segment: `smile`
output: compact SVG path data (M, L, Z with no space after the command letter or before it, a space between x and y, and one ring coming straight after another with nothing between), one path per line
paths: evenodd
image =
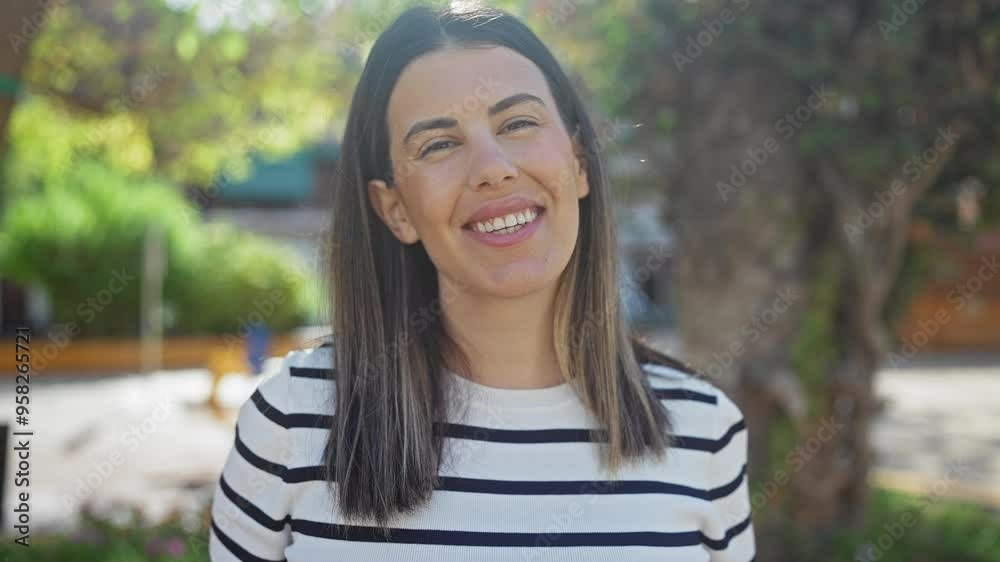
M521 210L501 216L466 224L463 229L479 241L495 246L507 246L518 242L530 236L537 228L546 210L542 207L528 207Z
M538 214L544 210L540 207L528 207L519 211L473 223L468 223L467 227L472 228L481 232L498 232L502 234L509 234L512 232L517 232L523 226L538 218Z

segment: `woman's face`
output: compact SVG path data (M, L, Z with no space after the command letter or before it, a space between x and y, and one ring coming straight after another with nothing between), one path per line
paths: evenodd
M422 242L438 273L477 294L504 297L521 296L553 285L564 270L576 244L579 221L579 200L590 192L585 164L563 123L543 73L528 59L504 46L480 49L443 49L419 57L405 68L390 97L387 118L395 185L392 189L379 179L369 183L369 193L377 213L402 243Z

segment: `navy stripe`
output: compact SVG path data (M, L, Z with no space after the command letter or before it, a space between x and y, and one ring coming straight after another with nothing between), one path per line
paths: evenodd
M241 510L245 514L262 526L270 530L277 532L281 532L290 519L288 516L280 520L274 519L270 517L248 499L238 494L234 489L229 486L224 477L220 477L219 483L221 489L227 498Z
M324 466L320 465L311 466L292 468L287 468L285 474L285 482L290 484L301 483L324 480Z
M295 377L328 380L333 380L333 373L332 369L325 368L289 366L289 372L290 376Z
M282 465L265 459L257 455L247 447L245 443L240 439L239 432L239 427L237 423L235 441L235 449L248 463L262 471L267 472L280 478L285 479L286 468Z
M504 495L592 495L661 494L685 496L705 500L715 499L729 494L718 492L734 485L731 483L713 490L707 490L683 485L657 481L639 480L611 481L591 481L585 480L571 481L536 481L477 479L472 478L439 476L439 484L433 488L442 491ZM324 482L324 467L320 465L294 468L283 468L286 483ZM734 481L737 488L742 478L742 474Z
M749 514L744 521L727 530L723 538L719 540L712 539L702 534L702 538L701 542L713 550L725 550L733 538L741 533L749 527L751 522L751 517Z
M508 430L449 423L443 424L439 422L434 425L442 430L442 434L446 437L469 440L508 443L549 443L572 442L592 442L588 429L550 429L528 430Z
M558 429L514 430L490 428L460 424L435 422L434 427L443 437L475 441L522 444L592 442L606 442L606 431L596 429L596 439L591 437L590 430L572 428ZM328 429L333 427L334 420L333 416L314 414L283 414L269 403L256 391L252 397L254 402L265 416L286 429L299 428L319 428ZM700 450L714 453L725 447L736 433L745 428L745 421L741 420L735 424L718 440L707 438L684 436L674 436L674 447L684 449Z
M585 429L506 430L456 424L439 424L445 437L469 440L508 443L559 443L582 442L606 442L606 434L604 430L596 430L597 439L591 439L589 430ZM684 449L700 450L715 453L725 447L737 432L745 429L745 423L742 419L730 427L724 435L718 439L684 436L674 436L674 447Z
M252 395L251 399L261 413L273 422L286 429L295 428L318 428L329 429L333 423L333 416L327 415L298 413L300 414L285 414L269 403L263 396L258 388Z
M515 533L396 528L391 528L388 539L375 527L333 524L292 518L291 525L294 532L315 537L356 542L370 542L494 547L569 547L582 546L605 547L642 546L677 547L698 545L702 542L702 534L696 531L668 533L662 532L560 533L554 537L541 533Z
M738 432L746 429L745 420L741 419L730 427L724 435L720 439L716 440L696 437L682 436L675 436L674 447L685 449L699 450L713 453L717 452L726 446Z
M654 392L658 399L677 400L686 400L702 402L712 404L717 404L718 400L716 396L681 388L653 388Z
M278 561L262 558L252 554L243 548L219 529L213 517L211 519L211 529L223 546L238 559L244 562L285 562L285 558Z
M511 495L576 495L604 494L611 495L638 494L668 494L686 496L707 500L709 493L702 489L676 484L656 481L638 480L614 481L517 481L478 479L455 477L441 477L441 486L434 489L449 491Z
M320 465L293 468L289 468L281 464L266 460L252 452L238 436L238 426L235 444L235 451L255 468L281 478L285 483L299 483L324 480L324 467Z
M707 495L707 499L712 500L717 500L727 496L734 492L740 485L743 481L747 471L747 465L744 464L736 478L735 478L730 482L720 487L708 490Z

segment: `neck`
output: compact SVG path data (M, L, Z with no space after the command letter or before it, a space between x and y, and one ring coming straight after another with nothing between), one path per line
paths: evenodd
M553 331L555 297L557 284L553 283L551 287L517 298L492 298L461 291L449 299L441 299L444 327L467 357L472 371L470 378L480 384L499 388L518 389L546 388L564 383L559 371L555 351Z

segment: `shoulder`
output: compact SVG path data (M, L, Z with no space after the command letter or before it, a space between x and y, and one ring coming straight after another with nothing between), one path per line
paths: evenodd
M328 343L320 346L292 350L281 356L275 356L269 359L256 389L244 407L250 407L251 403L262 413L286 429L303 425L313 425L308 421L314 418L316 423L322 423L321 416L332 413L331 406L334 402L333 356L332 348Z
M666 404L676 424L677 433L695 435L719 439L723 439L745 429L742 411L729 395L713 382L698 374L680 370L676 368L652 363L643 363L642 367L656 396Z
M729 398L715 383L700 375L664 365L643 362L642 367L654 391L662 398L666 398L695 401L728 408L735 405Z
M316 451L321 451L326 429L332 424L332 418L325 409L328 401L333 398L332 381L320 376L326 364L322 356L330 351L324 348L295 349L282 356L273 356L268 359L252 393L241 405L237 415L235 431L235 449L244 469L251 467L270 474L285 481L288 471L304 463L316 465ZM309 456L303 458L304 450Z

